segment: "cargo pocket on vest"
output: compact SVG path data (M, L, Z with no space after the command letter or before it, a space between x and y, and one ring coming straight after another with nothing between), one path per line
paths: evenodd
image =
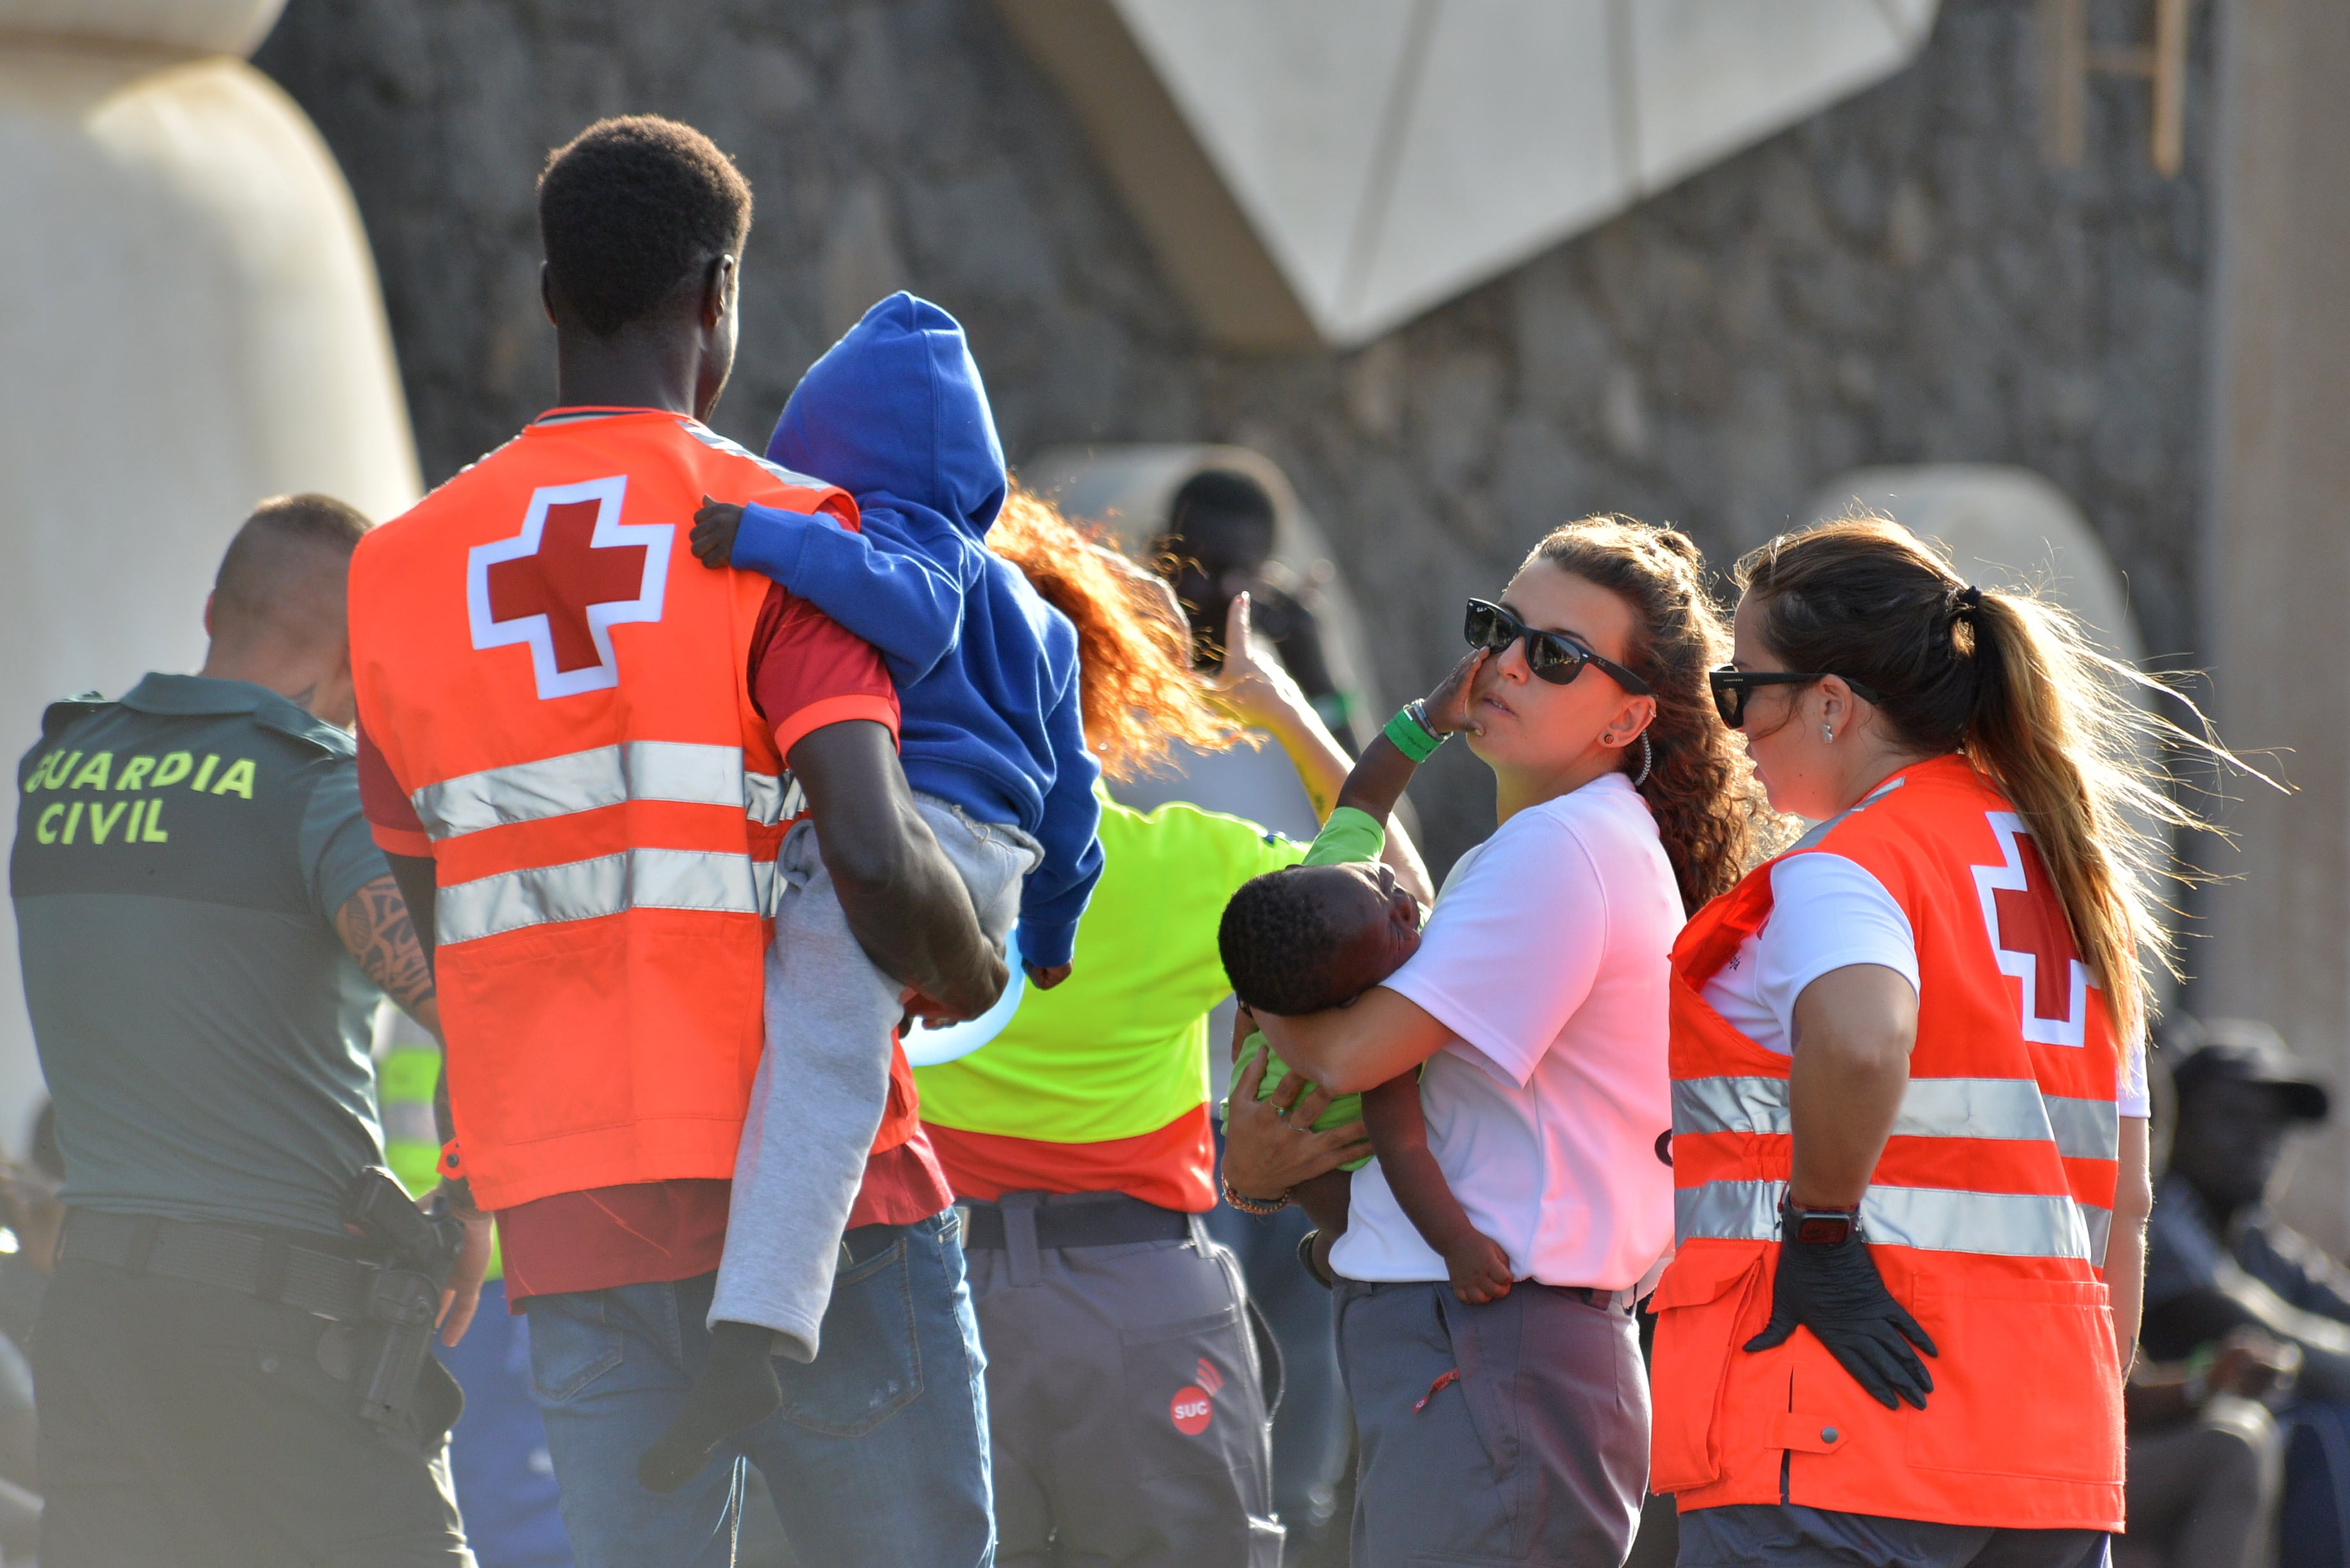
M1718 1258L1686 1251L1669 1267L1649 1303L1657 1318L1652 1370L1653 1426L1650 1489L1660 1493L1692 1489L1717 1481L1721 1471L1721 1407L1732 1355L1743 1337L1739 1329L1764 1277L1761 1256Z
M1940 1354L1926 1362L1935 1381L1926 1412L1910 1425L1907 1450L1910 1464L1927 1469L2119 1485L2125 1478L2121 1385L2107 1287L2096 1282L1991 1280L1973 1286L1928 1276L1920 1279L1913 1311Z

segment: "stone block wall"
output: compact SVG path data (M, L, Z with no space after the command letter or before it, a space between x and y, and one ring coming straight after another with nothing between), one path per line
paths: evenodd
M2092 88L2087 161L2059 171L2041 154L2041 47L2033 0L1946 0L1932 40L1913 67L1355 353L1253 358L1218 353L1191 328L1054 90L981 0L295 0L257 59L317 120L356 190L380 267L428 482L498 443L552 398L551 337L536 304L533 181L546 151L599 115L651 110L691 119L735 156L757 191L740 369L715 422L755 448L800 370L873 296L903 286L940 300L967 322L1013 458L1062 442L1220 440L1256 446L1284 464L1371 610L1381 679L1391 696L1426 688L1457 653L1460 599L1495 587L1548 524L1598 509L1682 524L1721 562L1792 522L1818 484L1860 463L1956 461L2018 462L2045 472L2078 502L2126 574L2149 649L2189 655L2198 642L2191 575L2203 485L2210 7L2199 8L2183 175L2165 181L2147 165L2145 88L2109 80ZM1450 747L1415 790L1440 867L1491 828L1491 794L1482 769ZM2096 28L2110 38L2147 25L2146 6L2099 0Z

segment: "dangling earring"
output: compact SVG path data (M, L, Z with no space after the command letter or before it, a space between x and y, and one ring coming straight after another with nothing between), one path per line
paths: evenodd
M1824 743L1832 743L1834 739L1834 732L1828 724L1825 723L1822 726L1822 737Z
M1644 730L1638 739L1642 753L1642 763L1638 774L1632 780L1632 788L1638 789L1651 774L1653 761L1653 752L1648 736Z

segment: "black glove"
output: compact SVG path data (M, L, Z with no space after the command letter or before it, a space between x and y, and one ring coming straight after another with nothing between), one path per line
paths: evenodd
M1774 1279L1773 1314L1763 1332L1745 1344L1748 1353L1767 1350L1786 1342L1798 1325L1808 1327L1861 1386L1887 1409L1898 1408L1901 1399L1922 1410L1934 1382L1916 1352L1937 1356L1935 1345L1912 1316L1888 1293L1856 1226L1841 1243L1805 1242L1795 1240L1794 1219L1783 1218L1782 1243Z

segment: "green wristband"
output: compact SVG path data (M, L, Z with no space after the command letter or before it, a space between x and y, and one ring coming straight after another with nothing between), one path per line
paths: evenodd
M1385 727L1384 734L1406 757L1416 764L1424 761L1440 747L1445 738L1430 731L1417 711L1420 705L1414 703L1399 711Z

